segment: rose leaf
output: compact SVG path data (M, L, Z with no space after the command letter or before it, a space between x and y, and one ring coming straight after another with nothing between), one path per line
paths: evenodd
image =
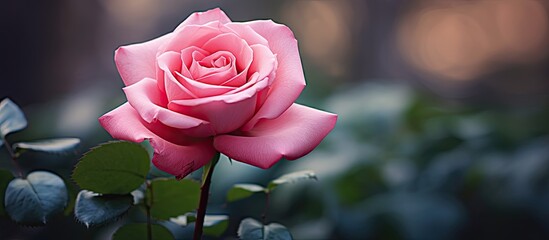
M22 224L31 225L41 225L46 223L51 216L63 210L67 204L68 199L68 195L66 187L62 179L58 175L43 171L36 171L29 174L26 179L20 178L15 178L9 183L5 193L5 209L8 215L15 221Z
M87 226L94 225L99 225L118 218L128 211L133 204L133 198L131 194L119 195L103 195L82 189L78 194L75 205L75 216L77 220L83 223Z
M235 201L249 197L255 193L260 192L264 192L265 188L261 186L253 184L235 184L228 192L226 197L228 202L232 202Z
M54 154L63 154L75 149L80 143L80 139L76 138L59 138L57 139L51 139L43 140L28 142L20 142L13 144L13 148L16 153L20 154L25 151L29 150Z
M10 181L14 178L11 172L8 171L4 169L0 169L0 200L2 203L0 206L0 215L4 215L5 211L4 206L4 200L6 189Z
M243 240L248 240L252 239L257 240L257 239L270 240L289 240L293 239L290 233L287 228L280 224L276 223L272 223L268 225L264 225L256 220L251 218L247 218L242 220L238 229L238 236Z
M300 171L292 173L286 174L278 178L271 181L268 185L267 189L270 191L274 190L277 186L284 184L296 182L304 180L311 179L317 180L316 174L313 171L307 170L303 171Z
M203 230L204 234L209 236L218 237L222 235L226 230L228 226L228 221L229 219L227 215L205 215ZM179 216L175 218L170 218L170 221L180 226L185 227L189 224L196 221L196 217L194 213L186 213L186 214Z
M81 188L102 194L126 194L131 192L143 184L150 168L149 156L146 150L138 144L122 141L118 141L102 144L92 149L83 156L73 172L72 177Z
M174 179L156 179L151 182L151 187L147 189L147 195L148 201L151 201L151 214L155 219L169 220L170 218L185 214L187 212L196 210L198 206L200 194L200 184L195 181L187 179L178 180Z
M0 137L3 138L10 133L18 131L24 129L27 125L27 121L21 109L14 103L8 98L6 98L0 102ZM0 141L0 145L2 145L1 140Z

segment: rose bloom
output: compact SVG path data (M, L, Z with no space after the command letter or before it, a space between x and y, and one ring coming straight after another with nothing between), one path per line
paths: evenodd
M154 149L153 164L161 170L181 178L205 165L218 151L233 159L265 169L270 167L282 158L291 160L299 158L312 151L333 128L338 115L325 112L294 103L305 86L305 82L297 42L289 28L269 20L245 22L232 22L220 8L192 14L172 32L147 42L120 47L115 53L116 66L125 85L124 92L127 98L127 102L99 118L101 125L116 139L138 142L148 139Z

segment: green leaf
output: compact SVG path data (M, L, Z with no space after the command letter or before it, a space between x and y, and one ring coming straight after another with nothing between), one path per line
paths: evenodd
M43 140L28 142L21 142L13 144L13 149L18 155L27 150L43 152L55 154L63 154L75 149L80 143L80 139L76 138L59 138L57 139L51 139Z
M267 187L268 191L272 191L273 190L278 186L284 184L291 183L304 180L311 179L317 180L316 174L313 171L307 170L303 171L300 171L292 173L286 174L270 182Z
M4 215L5 213L4 204L4 200L6 189L10 181L14 178L12 173L11 172L4 169L0 169L0 200L2 203L0 206L0 215Z
M147 229L147 224L143 223L131 223L133 224L128 224L121 227L115 232L112 239L115 240L148 240ZM167 240L174 239L174 237L170 231L161 225L155 224L151 224L152 235L152 239Z
M14 103L10 99L6 98L0 102L0 137L3 138L10 133L18 131L24 129L27 125L27 121L21 109Z
M238 229L238 236L243 240L262 240L290 240L293 238L287 228L280 224L272 223L268 225L264 225L256 220L251 218L247 218L242 220Z
M66 207L65 208L64 213L63 211L64 216L67 216L72 215L73 212L75 207L76 199L78 192L75 185L71 182L69 182L65 179L63 179L68 193L68 202Z
M185 227L189 224L195 222L196 220L196 214L191 212L179 216L171 218L168 220L180 226Z
M36 171L29 174L26 179L18 178L13 179L9 184L6 190L5 197L5 209L9 216L16 222L29 225L38 225L45 224L51 216L63 210L67 204L68 198L67 190L62 179L56 175L49 172L41 171Z
M231 202L249 197L255 193L260 192L264 192L265 188L261 186L253 184L235 184L228 192L226 197L228 202Z
M204 220L203 231L205 235L217 237L221 236L226 230L228 226L228 221L229 219L227 215L206 215ZM185 227L189 224L196 221L196 217L194 213L186 213L186 214L179 216L176 218L170 218L170 221L178 225Z
M209 236L218 237L222 235L226 230L228 226L229 221L228 216L224 215L206 215L204 221L204 225L203 232L204 234Z
M138 144L121 141L102 144L86 153L77 165L72 176L75 181L80 187L97 193L106 194L127 194L134 190L144 183L148 172L150 168L150 161L146 150Z
M85 190L81 190L77 197L75 207L75 216L77 219L88 227L91 225L99 225L118 218L127 212L133 204L133 198L131 194L121 195L103 195Z
M198 182L187 179L180 180L170 179L156 179L151 182L151 187L148 188L146 196L151 198L152 202L151 209L151 215L157 219L167 220L173 217L185 214L187 212L196 210L198 206L200 193L200 185Z

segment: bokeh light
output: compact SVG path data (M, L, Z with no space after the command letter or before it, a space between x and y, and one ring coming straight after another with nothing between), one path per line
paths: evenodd
M399 48L411 65L441 81L465 81L478 80L483 74L500 70L510 64L518 64L539 61L547 56L547 46L549 31L547 6L541 1L503 1L423 1L400 20L397 35Z

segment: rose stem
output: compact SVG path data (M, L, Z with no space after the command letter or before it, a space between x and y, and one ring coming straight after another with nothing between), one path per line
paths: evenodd
M147 238L148 240L152 240L152 230L151 215L150 210L153 200L153 195L154 195L151 183L147 180L146 185L147 183L147 188L148 188L151 194L150 195L150 200L148 197L145 201L145 203L147 222Z
M199 206L197 212L195 226L193 240L200 240L202 237L203 227L209 195L211 180L215 166L219 159L219 153L204 167L204 171L202 179L201 191L200 198Z
M10 144L3 135L2 137L2 140L11 158L13 164L16 170L18 176L22 178L23 176L22 170L21 169L17 161L17 156L13 150Z
M262 215L262 222L265 226L266 222L269 209L269 203L270 191L266 191L265 193L266 199L264 211Z

